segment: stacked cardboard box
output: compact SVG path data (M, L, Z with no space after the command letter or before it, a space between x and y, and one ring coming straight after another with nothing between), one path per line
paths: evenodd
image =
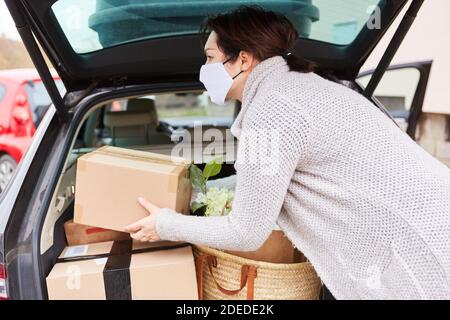
M73 222L73 220L70 220L64 223L64 227L67 243L70 246L81 245L101 242L130 239L130 235L127 233L96 227L88 226L80 224Z
M79 158L77 162L76 185L74 213L74 222L81 224L119 231L123 231L126 226L147 216L148 212L136 200L141 196L160 207L170 208L181 213L189 213L191 192L192 187L188 175L191 161L185 159L141 151L112 147L102 147Z
M191 162L185 159L145 152L114 147L102 147L79 158L77 162L74 220L65 224L66 237L69 245L62 253L47 278L48 295L50 299L198 299L194 260L191 248L188 244L163 241L151 243L137 243L132 241L128 234L123 232L126 226L147 216L148 212L138 204L137 197L143 197L161 207L168 207L182 213L189 213L191 192L191 184L188 173Z
M153 243L139 243L129 240L123 240L68 247L64 250L47 278L48 297L52 300L70 299L97 300L112 300L171 299L194 300L198 299L195 269L191 247L184 243L163 242Z

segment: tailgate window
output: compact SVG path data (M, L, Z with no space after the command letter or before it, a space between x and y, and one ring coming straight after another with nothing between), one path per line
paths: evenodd
M376 17L372 15L380 12L376 6L381 5L386 1L372 0L258 0L254 1L242 0L183 0L161 1L137 0L133 1L125 0L59 0L53 4L52 10L65 35L75 52L79 54L91 52L130 42L153 38L174 36L188 34L197 34L201 23L210 14L217 14L231 10L241 5L257 5L286 15L293 23L302 37L340 45L347 45L353 42L366 23L371 23L371 27L376 27Z

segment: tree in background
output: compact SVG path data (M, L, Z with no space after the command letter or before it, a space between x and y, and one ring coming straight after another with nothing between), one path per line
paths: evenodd
M13 40L0 35L0 69L28 68L34 67L29 55L21 41Z

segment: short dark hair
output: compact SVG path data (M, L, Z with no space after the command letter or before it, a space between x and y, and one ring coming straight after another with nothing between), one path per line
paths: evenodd
M298 32L288 18L283 15L270 10L266 10L258 6L245 6L243 5L230 12L209 16L201 27L204 43L210 31L214 31L217 35L217 42L219 49L233 61L237 58L241 50L252 53L260 62L271 57L279 55L285 57L291 71L306 72L314 71L316 65L312 62L292 54L288 54L298 37Z

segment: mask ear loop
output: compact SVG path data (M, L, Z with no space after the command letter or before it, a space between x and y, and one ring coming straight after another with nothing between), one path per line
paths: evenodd
M234 57L232 55L231 57L227 59L227 60L222 63L224 65Z
M238 74L231 78L233 79L233 80L242 73L245 71L241 70Z
M233 79L233 80L242 73L245 71L241 70L238 74L231 78ZM233 58L233 56L231 56L231 57L227 59L227 60L222 63L223 65L225 64Z

